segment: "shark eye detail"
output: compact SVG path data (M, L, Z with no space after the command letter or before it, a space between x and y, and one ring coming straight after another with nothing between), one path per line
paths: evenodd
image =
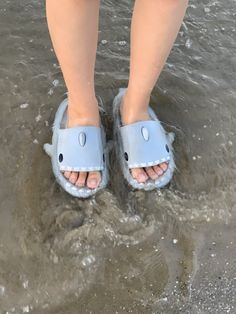
M169 153L170 150L167 144L165 146L167 152Z
M63 154L61 152L59 155L59 162L62 162L63 160Z
M128 155L126 151L124 154L124 155L125 160L128 161L129 157L128 159Z

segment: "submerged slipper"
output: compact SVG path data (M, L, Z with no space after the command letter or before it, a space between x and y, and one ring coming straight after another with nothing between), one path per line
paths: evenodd
M108 149L107 149L105 133L103 127L87 126L81 126L70 128L66 128L67 118L68 99L65 99L60 105L56 113L54 123L52 128L53 132L52 140L52 144L44 144L44 149L51 158L53 172L57 181L66 192L76 197L83 198L87 198L106 186L108 181ZM99 185L96 189L91 189L87 187L79 187L69 182L65 177L61 171L75 171L77 172L82 171L86 172L95 171L101 171L101 181Z
M114 127L114 136L117 140L116 150L120 161L122 171L124 176L128 182L133 188L137 189L152 190L156 188L161 188L168 184L171 181L175 167L172 144L174 140L174 133L169 133L167 134L161 124L153 110L149 107L150 120L138 122L123 126L121 121L120 108L122 100L126 90L125 88L121 88L113 103ZM149 179L144 183L140 183L134 179L130 171L131 168L142 168L157 165L164 162L168 162L168 169L156 180Z

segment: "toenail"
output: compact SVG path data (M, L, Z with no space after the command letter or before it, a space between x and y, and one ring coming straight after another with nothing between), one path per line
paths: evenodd
M96 186L97 184L97 180L95 179L91 179L90 181L89 179L89 184L93 185L91 186Z
M139 174L141 175L138 175L138 179L141 181L146 180L147 177L143 174Z
M162 175L163 173L164 172L160 169L158 169L158 175Z

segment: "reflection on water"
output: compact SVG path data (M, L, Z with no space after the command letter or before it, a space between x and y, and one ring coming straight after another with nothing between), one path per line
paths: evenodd
M0 195L1 204L0 221L0 313L71 313L235 313L234 275L235 271L235 173L235 133L236 123L235 100L235 0L223 3L219 1L205 0L200 3L192 1L175 46L153 94L152 103L166 128L176 133L175 152L178 169L173 181L168 189L150 192L132 191L123 180L113 148L111 155L112 172L110 186L93 198L85 201L72 198L55 183L49 159L43 152L42 145L50 139L52 123L57 106L63 98L66 91L60 70L51 45L46 25L44 4L39 1L12 1L2 0L0 5L1 27L0 83L2 98L0 125L1 150L0 159L1 182ZM103 119L108 132L108 138L112 140L111 104L119 88L127 85L129 58L129 29L131 14L131 3L127 0L118 1L106 0L102 4L96 75L97 94L104 109Z

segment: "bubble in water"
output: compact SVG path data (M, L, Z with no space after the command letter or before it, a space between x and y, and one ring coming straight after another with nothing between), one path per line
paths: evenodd
M125 41L119 41L119 45L122 46L124 46L128 43Z
M29 313L30 309L28 304L27 306L23 306L22 309L23 313Z
M104 39L100 41L102 42L101 43L104 45L108 43L108 41Z
M29 284L28 280L27 280L22 283L24 284L22 284L25 289L29 288L28 287L28 282Z
M96 259L95 258L93 255L89 255L89 256L84 257L82 261L82 265L86 267L94 263Z
M20 107L21 109L25 109L30 105L27 103L23 103L25 104L21 104Z
M41 114L39 114L35 117L35 121L38 122L40 121L42 117Z
M192 41L189 39L188 38L185 44L185 47L189 49L189 47L190 49L192 45Z
M48 95L52 95L54 92L52 88L50 88L49 92L48 90Z
M56 88L59 84L59 79L58 81L57 79L53 81L52 83Z
M0 297L3 296L4 296L5 292L5 287L1 285L0 286Z

